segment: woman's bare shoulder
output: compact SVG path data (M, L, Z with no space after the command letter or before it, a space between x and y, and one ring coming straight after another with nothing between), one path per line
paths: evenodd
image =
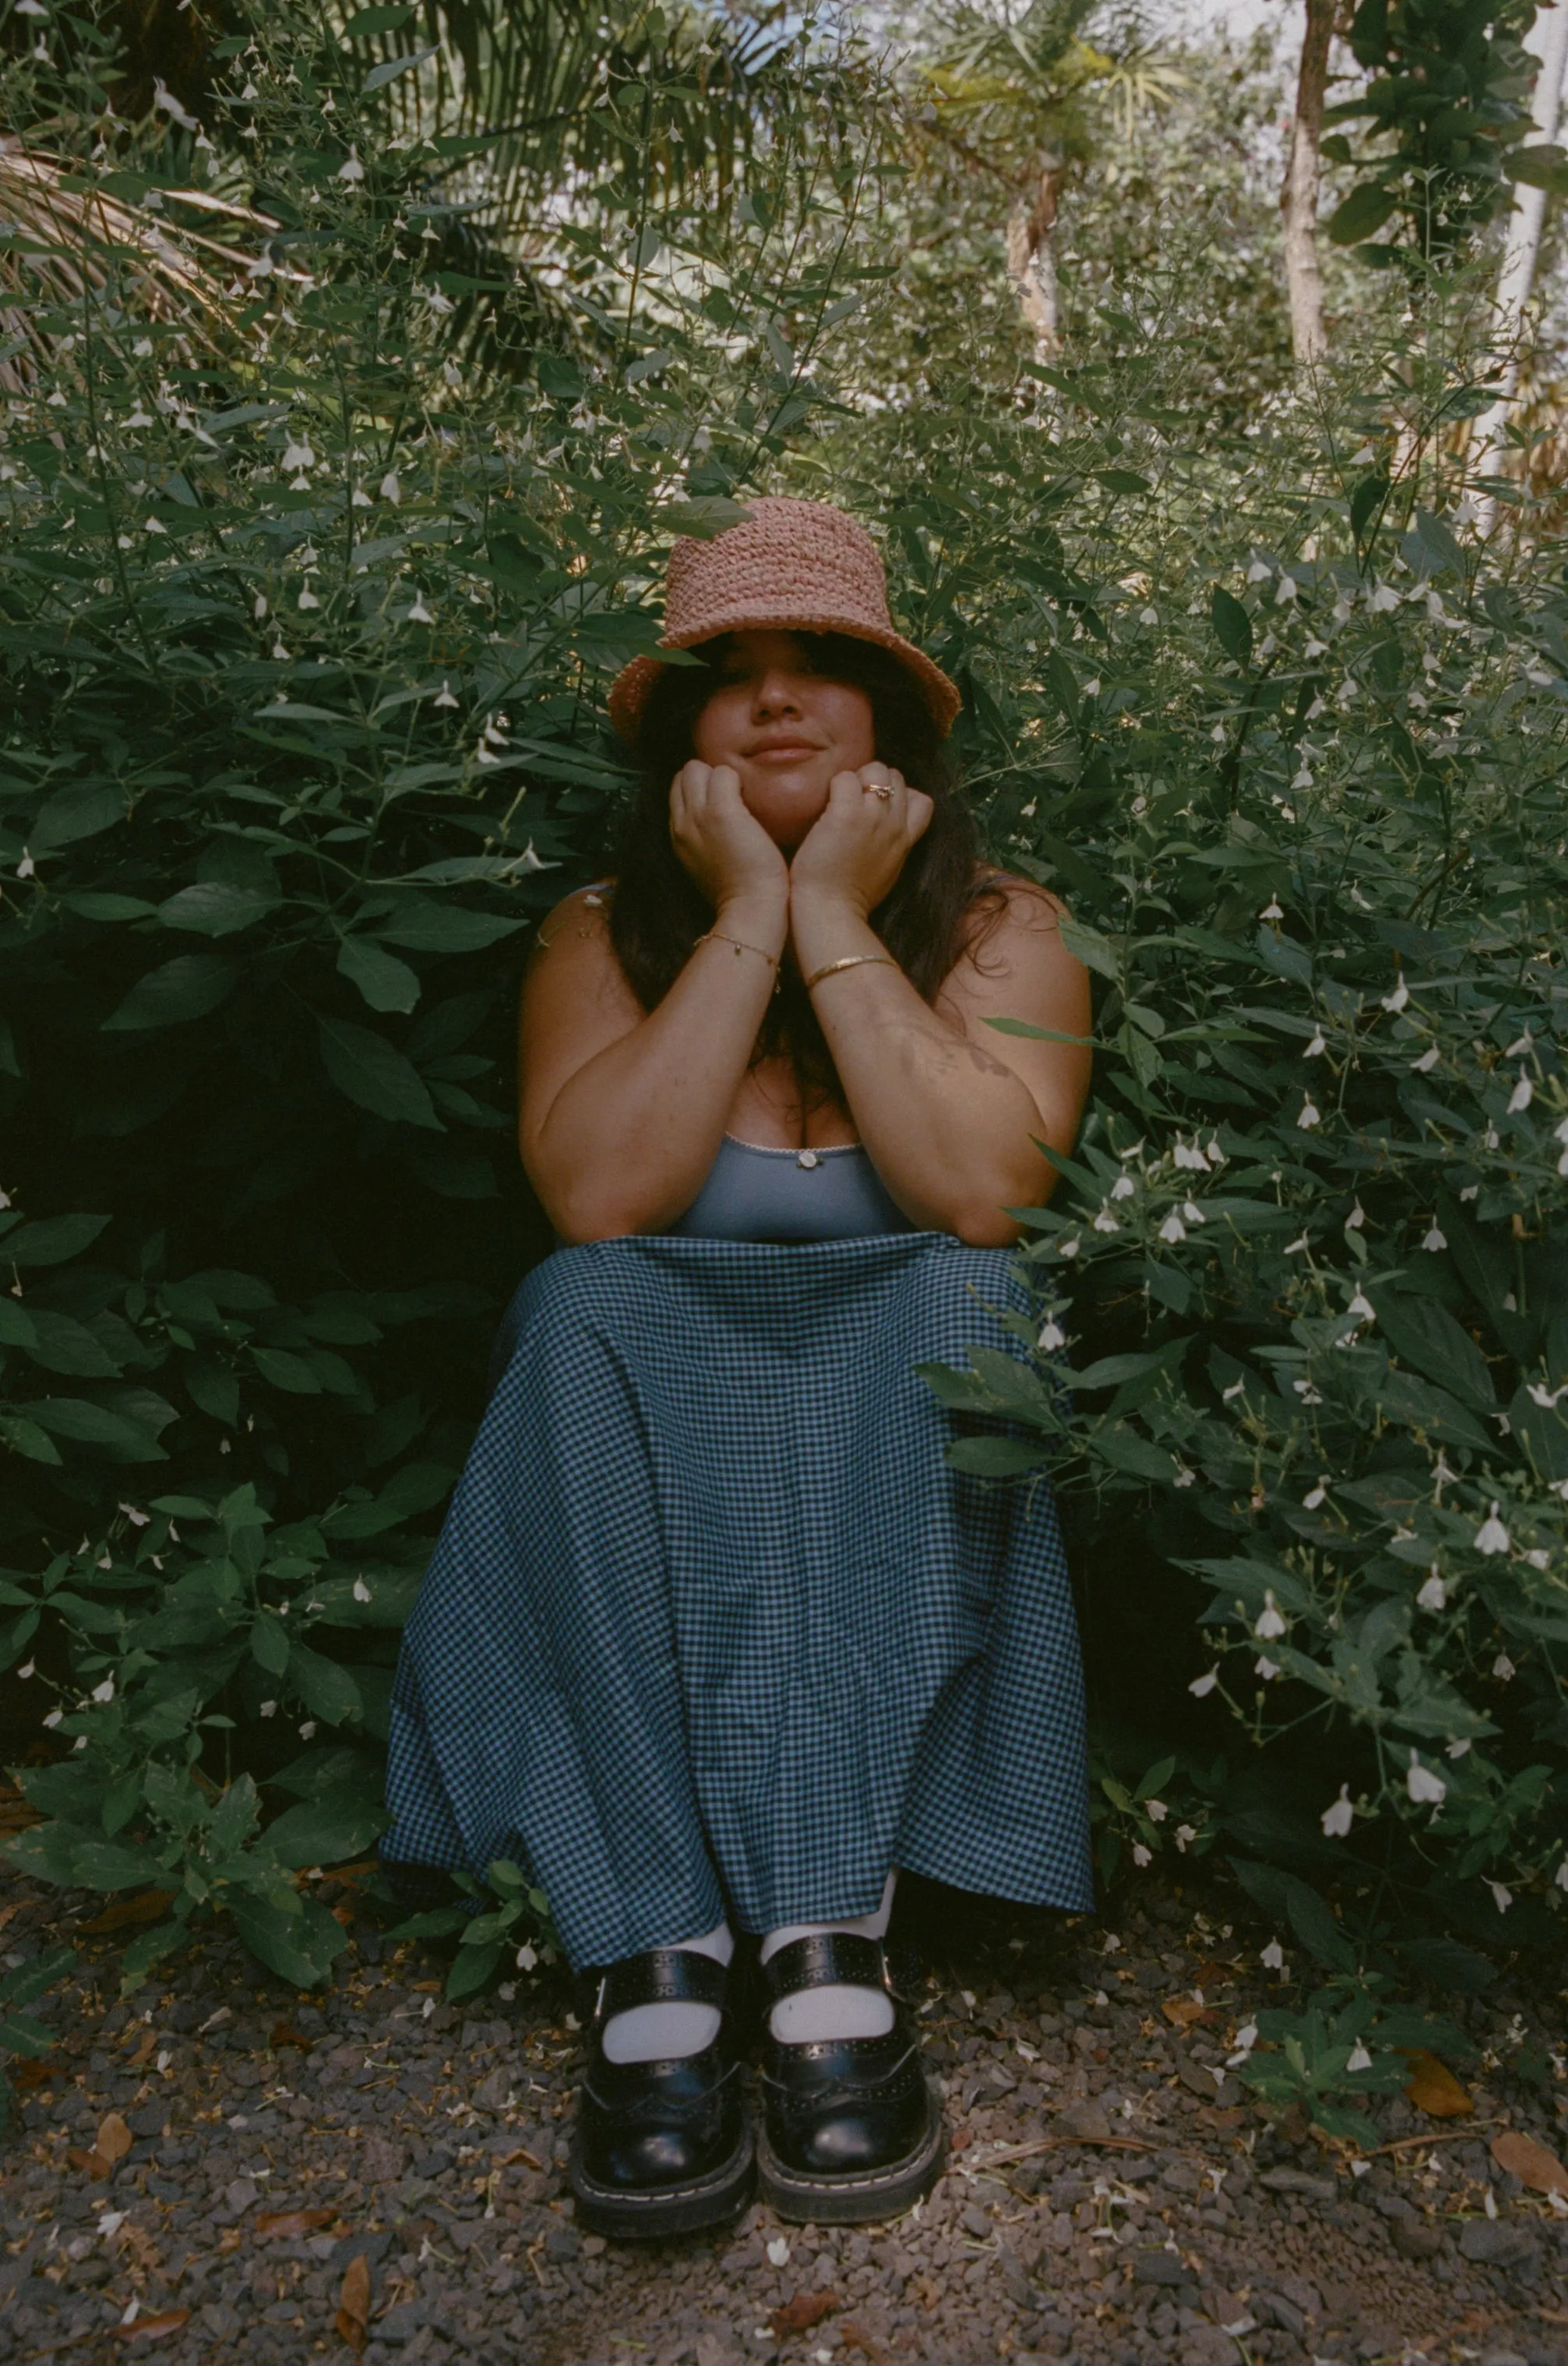
M1038 883L984 862L976 865L975 882L976 900L982 916L989 905L992 926L1056 931L1061 919L1071 916L1064 901Z
M547 951L562 931L575 927L586 937L607 934L610 908L614 896L614 879L602 879L577 889L560 900L540 924L534 942L538 952Z

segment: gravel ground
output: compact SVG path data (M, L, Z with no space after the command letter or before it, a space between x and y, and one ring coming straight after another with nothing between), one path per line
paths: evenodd
M1360 2179L1322 2143L1273 2125L1223 2070L1233 2032L1276 1988L1258 1962L1261 1934L1219 1887L1141 1895L1116 1925L1007 1915L906 1884L896 1936L920 1955L921 2024L956 2136L949 2171L928 2202L897 2225L866 2230L786 2229L758 2206L722 2237L628 2251L578 2233L561 2180L577 2062L569 1988L547 1968L466 2008L442 2001L439 1962L418 1946L388 1947L350 1890L321 1885L355 1936L330 1993L297 1997L218 1938L127 2002L117 1998L115 1938L83 1933L104 1902L47 1896L13 1878L0 1905L0 1955L14 1962L65 1937L82 1948L82 1973L57 2007L58 2051L31 2071L0 2168L0 2360L118 2357L282 2366L323 2355L389 2366L473 2359L487 2366L726 2366L745 2358L793 2366L987 2366L1060 2360L1086 2366L1237 2366L1315 2360L1568 2366L1568 2222L1493 2164L1489 2143L1506 2126L1568 2150L1562 1999L1501 1987L1472 2008L1471 2117L1439 2124L1399 2099L1381 2108L1384 2149Z

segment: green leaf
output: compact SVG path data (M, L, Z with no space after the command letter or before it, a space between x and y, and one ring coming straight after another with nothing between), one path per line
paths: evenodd
M1380 1331L1402 1360L1442 1385L1473 1411L1484 1414L1496 1411L1496 1396L1487 1361L1473 1338L1440 1303L1428 1296L1382 1288L1372 1293Z
M107 1448L132 1460L167 1459L154 1435L137 1423L103 1405L81 1399L48 1397L31 1401L27 1410L30 1418L52 1436L81 1443Z
M214 938L236 933L277 907L278 897L218 879L196 883L177 892L158 907L158 918L168 928L199 933Z
M59 1945L12 1969L0 1978L0 2005L18 2009L30 2005L68 1975L77 1961L75 1950L68 1945Z
M1134 471L1117 468L1095 470L1095 479L1104 489L1117 495L1133 495L1148 492L1151 489L1151 480Z
M185 1941L189 1934L185 1923L178 1920L171 1920L159 1924L142 1933L126 1948L120 1961L120 1995L129 1996L140 1987L153 1968Z
M327 1801L308 1801L287 1809L265 1830L264 1842L280 1863L291 1869L342 1864L363 1855L391 1820L385 1808L344 1808Z
M445 1990L446 1999L455 2001L476 1993L486 1986L499 1964L502 1949L499 1941L490 1941L472 1947L460 1947L448 1977Z
M62 1216L24 1224L6 1236L3 1254L4 1263L24 1267L46 1266L62 1263L80 1254L95 1240L111 1220L107 1215L81 1214Z
M385 1037L334 1018L322 1017L317 1021L323 1062L335 1086L357 1105L387 1121L443 1132L424 1082L411 1064Z
M367 73L363 86L364 92L368 95L383 87L391 81L405 73L420 65L438 53L438 45L432 45L420 51L380 62Z
M1391 490L1389 479L1381 474L1374 473L1362 478L1356 486L1350 497L1350 514L1352 532L1358 541L1363 539L1369 523L1388 497Z
M339 974L353 981L368 1006L378 1012L411 1012L420 997L420 981L414 970L364 936L349 936L342 941L336 964Z
M1511 181L1542 189L1552 195L1561 196L1568 194L1568 153L1558 144L1536 143L1504 151L1501 160L1503 172Z
M300 1897L297 1912L286 1912L271 1899L232 1887L224 1893L224 1900L247 1947L265 1966L295 1988L309 1988L325 1982L330 1977L332 1962L349 1944L348 1934L320 1902L307 1896Z
M397 28L418 12L410 0L405 5L375 6L358 11L348 19L342 28L344 38L352 39L373 37Z
M1352 245L1370 239L1394 210L1398 199L1379 183L1363 183L1351 191L1329 218L1327 227L1330 242L1337 245Z
M950 1467L963 1473L992 1479L1011 1478L1041 1467L1044 1459L1044 1447L1005 1437L991 1436L958 1439L948 1446L946 1458Z
M1280 1867L1234 1857L1230 1862L1243 1887L1266 1913L1289 1922L1300 1942L1316 1960L1329 1969L1348 1971L1357 1968L1356 1952L1325 1901L1309 1885Z
M312 1716L334 1726L357 1718L364 1712L361 1694L350 1671L296 1639L292 1639L286 1679Z
M526 918L509 918L468 910L460 907L420 900L399 915L378 925L376 934L381 941L409 949L436 952L460 952L484 950L529 924Z
M1216 585L1211 594L1211 621L1215 636L1226 654L1245 668L1250 663L1252 645L1251 617L1243 603L1222 587Z
M274 1387L290 1393L313 1395L321 1393L322 1384L314 1364L306 1358L291 1351L271 1348L252 1344L251 1352L258 1372Z
M260 1613L252 1624L250 1639L251 1655L263 1670L274 1676L282 1676L287 1667L289 1655L289 1637L282 1622L269 1613Z
M216 1008L232 990L241 974L235 963L213 954L180 955L143 976L103 1024L104 1031L146 1031L191 1022Z

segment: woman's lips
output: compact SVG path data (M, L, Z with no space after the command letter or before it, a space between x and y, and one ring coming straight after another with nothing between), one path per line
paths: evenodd
M801 741L791 741L768 744L753 751L750 760L755 762L781 761L798 761L819 755L823 751L812 743Z

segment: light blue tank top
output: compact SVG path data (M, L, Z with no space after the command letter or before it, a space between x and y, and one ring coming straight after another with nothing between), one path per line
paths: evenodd
M697 1200L668 1229L671 1234L693 1237L775 1242L816 1240L901 1232L914 1229L889 1194L862 1144L801 1150L754 1145L726 1134Z

